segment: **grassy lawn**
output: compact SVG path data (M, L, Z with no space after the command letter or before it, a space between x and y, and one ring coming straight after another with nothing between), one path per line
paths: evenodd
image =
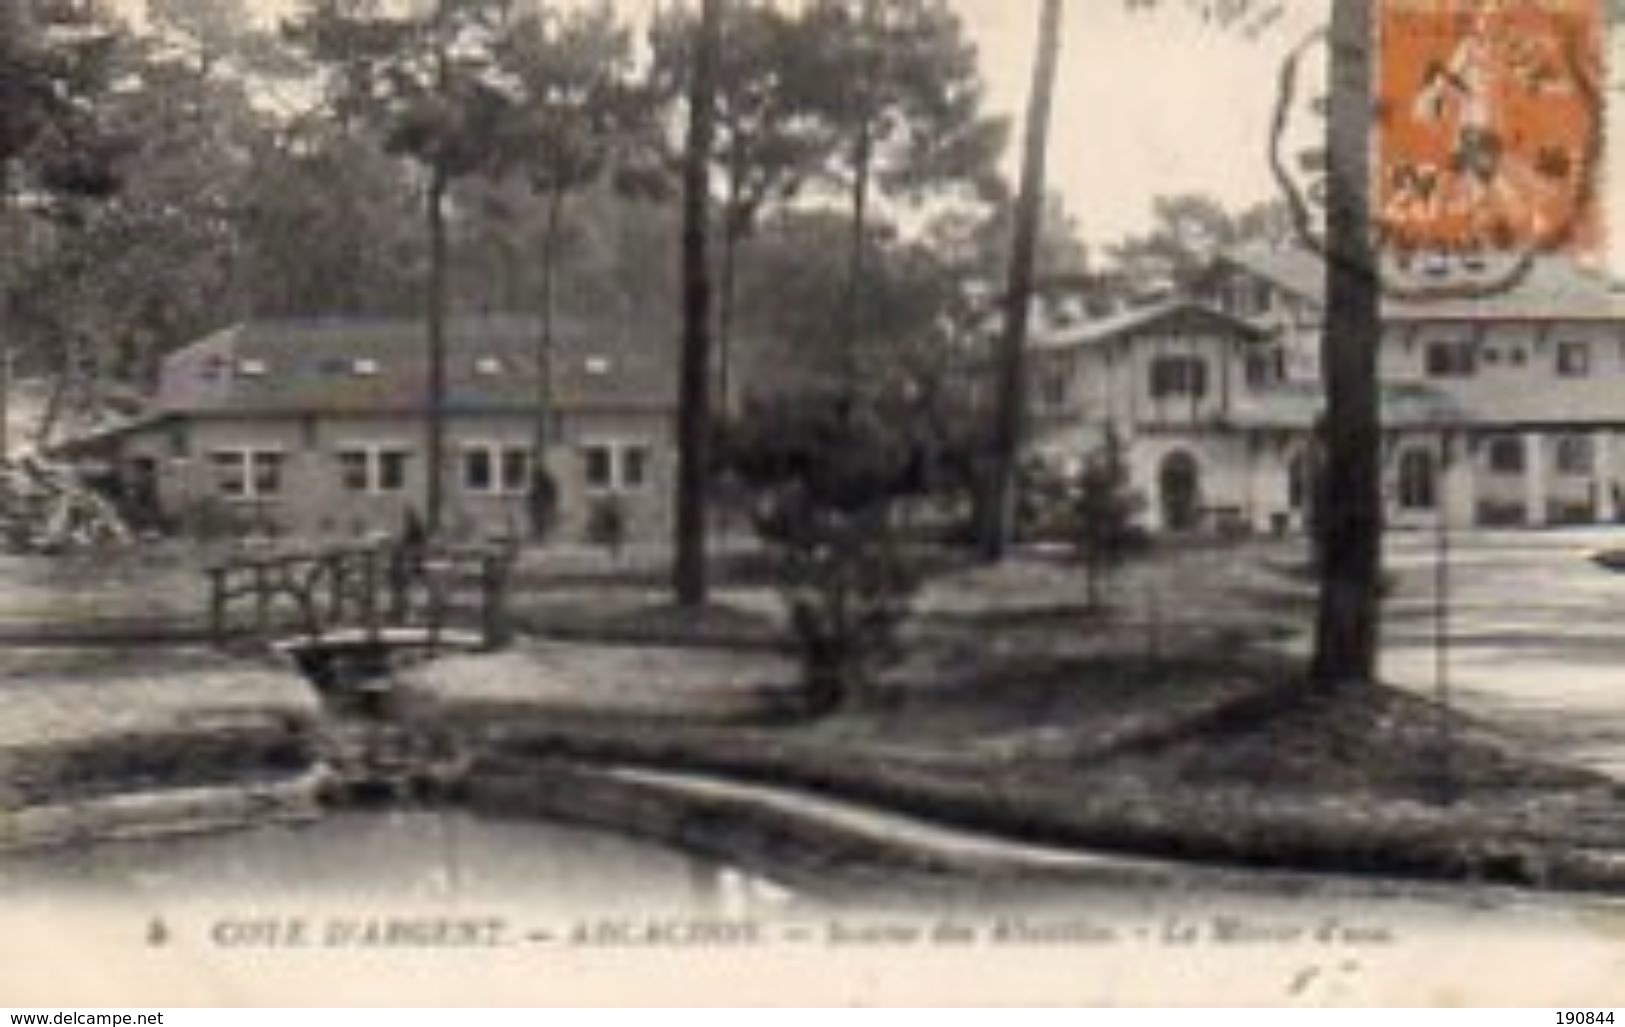
M249 664L206 650L158 649L6 649L0 650L0 700L7 713L0 721L0 849L10 840L14 814L32 807L71 804L98 797L228 784L296 775L309 767L319 709L314 695L298 675L278 667Z
M1301 544L1287 540L1248 543L1169 546L1124 567L1112 578L1105 609L1092 608L1083 571L1065 552L1026 552L997 567L978 566L967 555L933 551L923 557L929 578L915 602L911 649L930 648L954 637L985 647L1052 650L1059 644L1077 652L1099 652L1102 648L1168 655L1208 646L1216 639L1276 637L1304 625L1308 583L1281 570L1301 558ZM672 644L759 645L782 644L785 630L782 605L761 554L728 551L712 562L712 605L699 611L678 610L670 604L669 567L650 553L617 561L587 553L548 555L543 551L520 560L510 598L519 627L541 635Z
M1083 574L1068 559L1051 554L1028 554L993 569L944 559L920 595L904 634L906 659L886 670L866 703L815 728L872 740L948 739L979 748L1033 745L1055 735L1063 746L1114 744L1116 736L1187 718L1259 691L1282 672L1277 662L1246 647L1291 631L1297 611L1280 597L1302 595L1302 588L1261 567L1260 557L1281 545L1172 549L1130 566L1115 580L1111 605L1091 607ZM548 716L558 713L572 689L590 696L664 688L643 672L627 672L627 650L661 650L659 658L703 666L706 674L748 690L764 675L777 689L795 670L766 674L764 656L793 654L779 595L766 586L724 578L708 606L692 610L675 607L664 590L626 579L590 587L553 583L514 589L514 617L523 635L541 642L534 652L454 662L415 673L451 709L488 708L499 692L506 707L522 704L528 691ZM674 714L684 712L681 686L667 692ZM550 643L563 641L578 647L574 655Z
M200 622L206 607L207 584L203 571L210 558L201 548L166 542L162 544L51 556L0 555L0 625L19 624L85 625L115 620Z
M542 765L578 760L693 770L844 796L1007 836L1107 850L1249 865L1495 880L1509 883L1618 889L1625 884L1620 857L1624 827L1618 786L1584 772L1538 764L1502 739L1456 719L1449 802L1443 800L1434 712L1412 696L1378 689L1323 701L1188 707L1181 718L1170 704L1122 703L1121 692L1103 691L1098 702L1072 695L1063 712L1035 706L1025 724L1011 715L1008 702L906 703L884 714L858 712L804 725L710 727L619 723L515 722L503 730L493 765L518 758Z
M1029 839L1215 861L1620 888L1625 822L1618 784L1534 759L1524 742L1381 686L1328 697L1306 695L1297 665L1268 644L1308 629L1311 585L1288 570L1303 557L1297 542L1256 542L1162 547L1119 572L1104 608L1090 607L1084 573L1063 554L1024 552L997 568L941 560L905 630L907 656L858 701L823 719L797 717L781 605L751 554L732 554L709 607L694 612L671 606L654 555L617 570L613 561L527 556L514 585L514 617L529 639L509 653L441 661L414 670L419 700L408 714L494 744L472 748L502 762L608 761L708 771L876 802L924 816ZM203 553L165 546L108 559L11 560L0 567L0 619L194 616L201 602ZM36 725L119 719L92 732L149 739L170 729L168 709L189 710L203 691L163 700L192 674L130 673L133 663L98 655L91 666L41 668L23 651L3 654L14 682L46 677L60 683L14 692L12 708ZM140 766L103 758L90 778L163 778L176 768L144 755ZM42 761L39 775L8 775L13 800L65 782ZM251 762L281 765L288 739L268 735ZM240 687L205 688L211 716ZM15 773L28 739L16 738L8 761ZM139 744L128 751L162 755L169 747ZM203 760L236 764L225 748ZM123 722L142 710L162 722Z
M706 771L832 793L1028 839L1226 862L1612 888L1625 884L1625 810L1618 785L1586 772L1541 763L1520 741L1410 695L1378 686L1331 696L1308 695L1297 664L1258 644L1307 627L1310 593L1304 581L1281 571L1297 554L1284 542L1165 550L1123 571L1107 610L1089 609L1082 573L1063 559L1030 554L1000 567L952 569L931 581L909 630L910 654L865 700L825 719L724 725L561 719L557 710L530 720L514 709L503 721L499 759L611 761ZM704 615L771 636L767 602ZM665 621L665 629L681 630L681 615L632 604L613 616Z

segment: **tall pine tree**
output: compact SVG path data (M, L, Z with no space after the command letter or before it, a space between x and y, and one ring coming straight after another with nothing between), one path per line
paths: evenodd
M1025 348L1037 242L1041 222L1049 125L1064 6L1060 0L1044 0L1038 35L1037 50L1027 116L1021 186L1017 201L1015 231L1004 303L1004 330L998 357L997 400L987 496L981 510L981 546L983 558L996 561L1004 555L1013 527L1017 467L1021 452L1026 395Z
M706 525L709 467L710 399L711 286L709 265L710 163L715 137L715 108L724 0L702 0L699 19L692 33L688 128L683 164L683 325L678 423L678 475L674 546L673 586L679 604L692 607L702 606L707 600Z
M447 284L449 255L445 212L450 191L457 179L492 169L503 150L512 109L496 54L509 27L510 0L433 0L424 10L404 15L387 14L364 0L310 0L301 17L287 25L287 36L331 71L333 113L340 118L357 118L375 128L387 148L417 164L424 177L423 211L430 255L426 299L428 385L424 399L426 440L425 523L431 536L442 528L446 479L445 425Z

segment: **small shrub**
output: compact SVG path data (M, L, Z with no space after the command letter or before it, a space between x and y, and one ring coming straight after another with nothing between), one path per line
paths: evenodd
M1018 476L1017 520L1019 536L1027 541L1063 543L1071 547L1087 574L1090 602L1097 605L1104 600L1104 590L1114 572L1126 559L1149 546L1149 536L1137 521L1144 507L1143 496L1133 490L1120 436L1109 430L1102 445L1083 459L1075 471L1068 473L1043 460L1033 459L1024 464Z
M1144 505L1142 497L1132 488L1121 441L1116 432L1108 430L1104 444L1083 462L1070 501L1070 526L1074 547L1086 567L1090 605L1100 605L1109 578L1129 555L1144 548L1148 539L1135 521Z
M1030 458L1018 466L1016 484L1016 536L1025 542L1063 542L1071 539L1073 482L1063 472L1042 459Z
M920 455L907 432L888 420L882 403L845 392L814 392L748 408L729 434L726 457L727 466L752 493L753 524L773 558L777 583L786 604L814 711L824 712L871 697L879 670L899 655L898 634L920 583L919 568L897 530L896 501L920 488Z
M877 672L901 655L897 637L920 583L917 569L894 529L889 503L877 503L851 512L818 504L803 491L780 499L760 525L761 534L778 555L779 585L801 653L810 701L815 710L832 710L850 699L861 702L871 695Z

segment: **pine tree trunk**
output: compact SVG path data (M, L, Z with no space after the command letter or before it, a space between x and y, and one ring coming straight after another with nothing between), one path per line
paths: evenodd
M1327 690L1374 679L1378 636L1380 556L1382 523L1376 366L1380 338L1379 285L1375 274L1370 209L1371 184L1372 76L1375 46L1371 0L1338 0L1332 12L1327 245L1327 310L1321 346L1327 394L1323 494L1320 506L1320 596L1311 676L1315 687Z
M740 234L730 229L724 233L718 298L719 304L717 346L717 404L724 416L730 416L735 411L736 373L733 346L733 333L737 296L736 288L738 251L742 241Z
M693 71L690 82L688 134L684 160L684 214L682 268L684 287L684 318L678 420L678 485L674 534L674 590L680 606L703 606L707 597L705 547L708 465L711 287L708 259L709 211L709 165L715 134L715 97L722 0L703 0L692 53Z
M1063 5L1061 0L1045 0L1040 20L1037 55L1026 119L1021 188L1015 213L1015 231L1005 299L1004 328L999 355L994 432L987 500L983 506L981 552L985 560L998 561L1005 555L1014 526L1017 487L1016 480L1025 420L1025 351L1038 236L1042 214L1049 123L1056 67L1059 54Z
M724 217L718 303L716 369L716 401L725 418L733 413L734 372L732 343L736 299L737 255L744 233L739 209L742 169L737 146L730 162L727 204Z
M438 537L443 526L445 473L445 321L447 268L448 260L444 204L448 183L446 173L439 167L432 169L426 204L430 257L427 303L428 379L426 419L426 496L425 526L430 537Z
M549 529L557 496L546 466L547 453L551 443L550 423L555 414L552 376L556 335L557 279L558 246L565 197L562 189L556 188L549 193L544 233L542 255L542 290L539 334L536 343L536 414L533 426L530 496L530 520L533 537L542 538Z
M10 444L9 422L11 406L13 348L10 332L11 283L4 274L0 272L0 465L9 458ZM10 232L10 160L0 156L0 231Z
M877 86L881 45L878 35L880 12L880 0L864 0L861 25L862 45L871 51L857 86L856 97L858 119L852 154L852 178L850 200L848 275L839 369L842 387L849 392L855 390L859 380L859 341L864 325L864 288L866 235L873 160L874 136L872 92Z
M849 391L855 388L859 378L858 355L864 320L864 276L866 272L865 250L872 141L872 131L866 119L860 130L854 153L854 175L851 198L847 293L845 307L845 325L841 341L840 370L842 387Z

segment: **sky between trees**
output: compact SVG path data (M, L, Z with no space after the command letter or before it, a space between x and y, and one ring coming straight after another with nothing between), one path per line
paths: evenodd
M1265 158L1278 69L1287 52L1325 19L1327 0L1285 0L1279 17L1257 34L1205 25L1177 3L1160 13L1131 12L1118 0L1076 0L1068 5L1052 132L1049 182L1064 198L1091 250L1148 229L1153 197L1202 191L1237 209L1275 195ZM954 0L981 52L991 111L1019 118L1029 81L1037 11L1036 0ZM1625 157L1609 156L1602 190L1614 273L1625 278ZM1608 64L1616 89L1608 111L1609 139L1625 138L1625 31L1615 31ZM659 4L681 0L613 0L618 12L640 21ZM268 19L292 10L296 0L245 0L257 14ZM1012 144L1005 161L1013 182L1018 149ZM130 12L145 0L114 0L115 6Z

